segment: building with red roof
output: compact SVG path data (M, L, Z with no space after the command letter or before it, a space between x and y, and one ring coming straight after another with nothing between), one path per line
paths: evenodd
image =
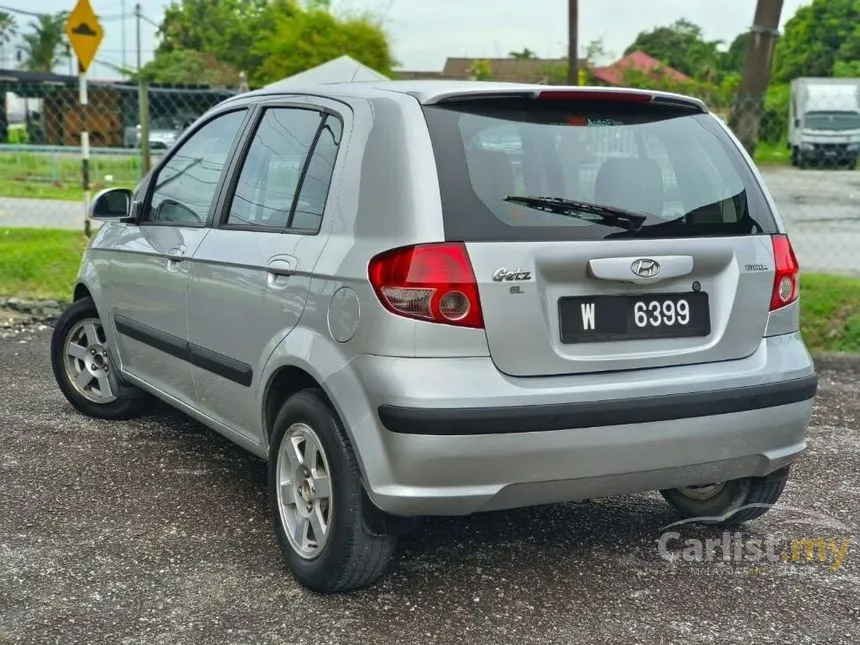
M597 83L613 86L625 86L624 77L626 71L633 70L646 74L654 80L666 79L678 83L688 82L693 80L681 72L662 63L644 52L637 50L623 57L611 65L592 69L591 73Z

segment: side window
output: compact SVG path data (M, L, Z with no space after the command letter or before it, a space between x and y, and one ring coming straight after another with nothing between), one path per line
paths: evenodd
M340 122L311 109L289 108L270 108L265 112L253 139L239 177L227 220L226 225L259 227L266 230L284 230L291 228L315 231L319 228L331 177L331 172L340 137Z
M186 226L201 225L205 223L214 198L218 181L226 162L229 151L245 116L244 109L219 116L205 124L178 148L154 178L154 189L145 221Z
M293 219L287 224L288 228L306 231L319 231L330 187L333 170L342 133L342 125L339 119L333 116L328 116L321 130L312 154L301 188Z

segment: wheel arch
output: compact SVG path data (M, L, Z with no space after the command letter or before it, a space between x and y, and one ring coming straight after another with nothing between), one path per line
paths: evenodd
M107 267L105 259L101 258L94 258L87 252L82 261L80 270L76 278L72 292L73 302L90 296L94 301L100 313L104 303L101 302L103 294L101 280Z
M358 464L363 490L367 503L364 507L364 519L367 530L376 535L398 535L413 532L420 522L420 518L406 518L396 517L382 511L373 499L363 452L351 425L348 410L356 411L359 383L349 375L350 361L331 340L302 328L296 328L268 360L265 372L267 376L262 391L262 418L265 450L268 454L275 420L284 401L297 392L310 388L320 390L341 422ZM314 366L336 366L333 371L324 371ZM368 450L382 450L371 441ZM304 354L296 353L304 347Z
M73 291L73 302L76 302L85 298L91 298L92 294L88 286L82 281L78 281L75 285Z
M350 420L355 416L350 413L360 384L350 378L350 392L342 391L343 373L349 369L350 359L341 346L331 339L307 328L295 327L270 356L261 376L261 387L260 409L263 439L267 450L274 422L281 405L289 396L303 389L316 388L322 392L341 422L355 453L363 478L366 482L366 472L360 443L355 436Z
M266 443L269 443L274 427L275 420L282 404L295 394L306 389L321 389L331 401L324 389L317 379L306 370L297 365L289 364L278 366L270 376L263 391L262 419Z
M113 337L113 328L110 321L106 319L106 313L104 303L101 302L101 291L97 280L87 280L86 277L95 278L94 274L89 276L81 276L76 282L73 289L72 298L73 303L90 297L93 301L100 318L108 336L109 342Z

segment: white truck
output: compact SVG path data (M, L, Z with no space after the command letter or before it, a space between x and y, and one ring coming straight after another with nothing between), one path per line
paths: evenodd
M803 168L813 165L817 167L824 165L846 165L851 169L855 169L860 148L860 78L798 78L791 81L788 140L792 165Z

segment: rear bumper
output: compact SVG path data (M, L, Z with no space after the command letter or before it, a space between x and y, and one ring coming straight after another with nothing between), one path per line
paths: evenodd
M816 384L812 362L797 334L764 338L757 352L743 360L682 367L564 377L517 379L500 374L489 358L449 359L357 358L329 380L331 394L352 435L369 495L381 509L399 515L439 515L460 514L707 483L742 477L765 475L793 461L803 452Z
M396 433L426 435L465 435L521 433L660 422L745 412L799 403L814 398L818 379L814 374L802 378L765 384L705 391L587 402L574 402L545 405L512 406L485 408L424 408L380 405L378 411L381 422L386 429Z

